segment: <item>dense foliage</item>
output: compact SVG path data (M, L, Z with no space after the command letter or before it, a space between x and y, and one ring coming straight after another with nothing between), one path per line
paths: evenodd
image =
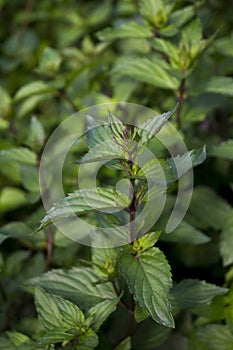
M7 1L1 0L0 63L0 166L1 191L0 196L0 288L0 349L9 350L97 349L104 350L154 349L163 350L229 350L233 348L233 212L232 207L233 111L233 63L232 4L217 0L189 1L154 0L78 1L71 0ZM140 150L134 149L135 158L127 163L124 156L132 157L133 144L125 143L125 132L140 145L153 143L151 125L155 134L165 125L168 118L181 134L189 150L194 169L195 186L190 207L182 223L171 233L166 233L164 228L176 199L178 175L172 166L174 159L168 157L167 151L155 143L151 146L165 172L167 183L167 202L161 218L150 231L141 237L137 237L137 227L129 226L132 218L148 198L144 175L148 169L153 173L153 162L141 169L133 165ZM65 167L63 183L67 197L65 202L58 202L46 216L40 197L38 169L45 144L54 129L70 115L92 105L117 101L131 102L149 107L156 111L148 129L130 129L117 114L106 116L106 125L88 130L80 150L74 149L70 156L73 163ZM128 233L116 229L116 235L129 235L134 242L114 248L91 248L72 241L51 224L51 220L66 218L67 201L72 203L74 212L88 214L93 208L105 210L117 206L126 208L122 216L90 213L90 220L101 226L111 223L113 227L129 221ZM106 141L106 134L111 146L116 140L121 150L110 150L118 162L102 168L97 189L81 190L76 188L77 161L85 163L108 159L108 150L99 148L96 155L95 142L100 137ZM128 179L128 184L134 189L132 197L117 192L114 187L119 178ZM190 169L185 162L187 154L181 154L180 159L186 172ZM90 210L83 198L89 199L94 207Z

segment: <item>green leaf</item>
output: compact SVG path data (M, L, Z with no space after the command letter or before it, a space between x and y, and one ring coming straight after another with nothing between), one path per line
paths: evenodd
M180 27L188 21L195 15L194 6L186 6L172 13L171 14L169 18L169 22L174 24L176 27Z
M92 307L88 312L88 317L89 317L91 321L90 326L94 331L98 331L101 326L110 315L111 314L115 311L120 298L115 297L117 298L110 300L108 300L104 301Z
M230 210L228 214L223 225L223 229L221 233L220 240L220 251L223 261L223 265L226 266L231 265L233 262L233 253L232 255L233 249L233 210Z
M36 95L44 94L56 92L56 90L44 82L39 80L27 84L27 85L22 86L17 92L14 99L16 103L28 97Z
M83 346L83 349L86 350L84 347L86 346L89 349L93 349L97 347L98 345L98 337L95 332L91 329L88 329L85 333L80 335L79 337L78 344L82 345L77 347L81 350L82 350L82 347L80 346Z
M29 338L29 337L21 333L17 332L12 332L8 331L7 334L8 337L13 344L17 347L27 342L28 342Z
M110 130L108 125L106 124L101 124L101 125L92 117L88 115L87 118L87 129L85 133L86 141L87 144L89 148L93 148L94 147L101 143L105 142L112 139L111 131Z
M24 192L20 189L12 187L6 187L1 191L0 196L0 212L8 211L9 210L13 210L24 205L28 203Z
M137 132L140 138L140 142L143 144L147 143L152 137L158 133L163 126L163 125L167 123L168 119L173 115L176 110L176 108L171 111L164 113L160 115L156 115L156 116L148 120L143 123L138 125L138 130Z
M218 145L213 147L208 151L208 155L223 158L233 160L233 139L230 139Z
M83 312L74 304L67 300L61 298L55 297L60 312L62 316L64 328L68 328L67 329L75 327L80 326L84 323L85 319Z
M199 44L200 46L200 42L202 38L202 29L200 20L197 18L196 18L186 25L182 33L183 39L185 43L187 43L190 48L193 48L191 47Z
M21 181L23 186L28 190L33 192L37 192L39 194L40 189L39 188L39 171L37 167L35 166L23 164L20 168Z
M135 320L138 324L139 323L143 321L148 318L149 315L148 314L146 310L140 307L138 303L137 302L135 306L134 313Z
M63 200L57 203L49 210L47 214L41 222L41 225L38 230L42 229L52 222L64 219L70 217L75 214L81 214L97 210L103 210L122 209L126 207L130 204L130 201L126 195L120 192L111 189L103 188L88 188L78 190L70 194Z
M21 222L13 222L13 221L1 227L0 228L0 233L4 235L7 239L7 237L16 238L27 238L31 233L31 231L28 226Z
M113 137L118 138L122 138L124 134L124 131L125 127L122 122L109 111L108 116L108 122L110 129L112 132L113 133Z
M131 340L129 336L128 338L127 338L120 343L114 350L131 350Z
M122 158L123 160L124 156L123 147L122 147L113 139L112 139L104 142L105 143L100 143L93 148L90 149L89 152L84 155L78 162L81 163L87 163L96 162L104 160L120 159Z
M173 169L173 172L179 177L180 177L185 174L189 169L190 171L191 166L195 166L199 165L205 161L206 157L206 148L204 145L204 147L194 150L189 151L183 154L184 155L179 155L170 159L169 162Z
M61 270L53 270L41 276L42 277L35 278L27 282L27 285L32 286L39 286L49 292L59 296L64 297L68 299L72 302L78 305L83 309L88 309L103 301L108 300L115 300L116 296L114 291L112 285L109 283L94 285L94 284L100 277L96 272L89 268L74 268L70 270L65 271Z
M221 94L229 96L233 96L233 78L229 77L221 76L217 76L211 78L205 82L201 83L198 84L197 88L193 92L197 94L206 93Z
M208 325L205 327L201 327L197 330L195 334L196 336L202 344L202 347L195 347L197 343L196 343L194 347L192 343L192 337L191 339L191 343L189 349L192 350L226 350L231 350L233 346L233 336L229 329L226 325L222 325L212 324L213 325Z
M171 233L167 234L162 234L161 236L161 240L163 241L180 243L185 244L193 244L197 245L204 244L210 242L210 237L209 237L200 231L195 228L191 225L184 221L182 221L178 227Z
M28 136L27 143L29 146L34 147L38 145L43 145L45 138L45 132L44 128L42 124L36 116L32 116L31 118L30 125L30 132Z
M152 24L155 24L155 21L157 17L162 11L164 7L163 2L160 0L140 0L140 11L143 17L147 20Z
M50 294L45 292L44 290L40 288L36 288L35 293L35 304L39 319L44 328L48 330L51 330L55 328L62 328L63 326L62 316L59 310L59 308L56 300L55 297Z
M132 294L141 307L146 309L150 316L157 322L168 327L174 327L174 321L171 312L171 306L169 300L169 290L171 286L171 278L170 267L162 252L157 248L151 248L151 249L136 256L133 256L128 253L124 253L120 256L119 263L119 269L121 274L125 279Z
M2 244L7 238L7 236L3 235L5 234L0 233L0 244Z
M4 88L0 86L0 118L6 118L9 114L11 110L11 98L10 96Z
M71 340L73 337L74 339L74 334L70 334L70 333L64 331L63 328L59 328L61 329L53 329L53 330L48 332L43 336L39 339L39 344L44 345L53 344Z
M227 217L231 207L223 198L219 196L211 189L207 187L203 186L197 186L194 190L191 203L186 218L187 221L196 227L206 229L204 228L212 227L217 230L222 228L225 223Z
M62 58L58 51L52 48L48 47L46 47L43 51L41 57L40 56L39 66L37 70L40 73L50 76L52 76L56 74L59 68L62 61Z
M151 232L144 235L138 239L134 241L133 246L134 251L140 253L144 252L145 251L154 246L154 245L158 240L161 233L160 231L156 232Z
M99 40L107 41L116 40L114 39L134 38L148 38L152 37L152 32L146 27L135 22L130 22L119 26L118 26L114 28L107 28L97 33Z
M137 58L131 57L133 58L125 58L118 60L113 70L113 73L116 73L122 76L128 76L136 80L164 89L176 90L179 86L179 81L168 72L169 66L163 61L158 58L153 57L153 59L143 58Z
M37 161L37 157L35 153L31 151L27 148L23 147L15 147L4 150L1 150L0 153L0 163L2 163L8 161L12 161L17 162L23 164L36 165Z
M9 341L11 340L9 340L3 336L1 336L0 339L0 350L15 350L15 346Z
M197 306L202 305L210 304L213 298L218 295L222 295L226 294L228 290L207 282L193 279L185 279L179 283L174 285L171 291L172 297L175 305L182 309L192 308Z

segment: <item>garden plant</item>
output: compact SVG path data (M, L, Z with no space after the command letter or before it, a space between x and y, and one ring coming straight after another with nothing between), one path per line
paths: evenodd
M232 31L233 5L231 1L209 0L122 0L90 1L76 0L6 1L0 2L1 17L0 30L0 179L1 183L0 200L0 350L138 350L231 350L233 346L233 230L232 190L233 128L233 36Z

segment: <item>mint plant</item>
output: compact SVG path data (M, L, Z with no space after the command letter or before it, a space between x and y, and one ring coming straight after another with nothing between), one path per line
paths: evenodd
M117 236L124 236L125 244L117 247L92 248L92 261L89 267L83 266L66 271L62 270L53 270L37 278L31 280L28 284L35 287L35 302L40 321L44 330L38 340L38 346L55 346L63 349L96 349L99 343L98 337L99 331L111 314L119 312L123 307L128 314L128 324L122 332L115 337L114 341L106 340L113 349L131 349L131 337L135 336L145 320L150 318L161 327L161 334L167 335L170 329L175 327L174 319L180 308L189 308L212 300L214 296L226 294L226 289L197 280L185 280L176 285L172 281L171 268L164 254L157 245L161 233L153 224L152 231L141 234L136 222L137 217L147 202L152 203L152 197L161 197L161 191L166 191L181 176L190 169L189 156L193 167L201 163L205 160L205 148L194 150L178 156L182 166L182 172L178 172L173 165L174 158L160 158L158 163L155 159L149 160L140 168L138 158L142 151L156 135L176 110L155 116L137 127L125 124L109 112L109 120L102 125L98 125L93 118L89 117L89 124L85 134L88 151L78 162L83 163L90 163L98 161L107 161L106 166L121 170L123 177L127 179L128 187L122 192L113 188L103 187L78 189L52 207L42 221L39 230L44 229L47 225L68 219L73 213L80 215L96 211L98 223L106 228L116 228L110 233L116 236L111 242L116 242ZM158 167L162 167L166 183L161 187L161 179L158 175ZM103 246L104 238L98 235L98 226L92 238L93 242L98 239ZM148 166L150 177L154 179L151 192L148 187ZM198 292L193 294L195 288Z

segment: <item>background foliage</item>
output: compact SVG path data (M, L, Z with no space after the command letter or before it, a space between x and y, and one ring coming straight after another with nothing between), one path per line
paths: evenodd
M0 43L0 133L1 137L0 168L1 189L0 196L0 240L1 244L0 263L0 326L1 330L0 349L58 349L61 343L72 338L64 330L72 328L74 321L85 328L78 349L117 349L131 349L231 350L233 345L233 292L232 288L233 270L233 212L232 207L233 111L233 36L232 32L233 2L216 0L184 1L155 0L77 1L72 0L8 1L1 0ZM202 166L195 168L195 187L191 205L183 222L172 235L161 234L158 244L171 264L174 282L173 293L182 304L174 306L176 327L173 331L148 319L139 325L130 338L121 339L127 334L128 313L112 296L114 292L107 283L94 287L90 282L90 291L82 289L81 280L95 281L88 267L83 267L82 259L91 262L91 253L89 248L76 244L50 226L36 235L30 235L37 227L44 214L39 195L38 168L41 153L50 133L69 115L85 107L100 103L126 101L150 107L159 112L171 110L178 100L180 105L171 120L182 134L189 149L207 146L207 159ZM68 192L74 190L74 169L66 169L64 186ZM174 201L176 185L170 189L164 220ZM97 304L103 319L89 320ZM106 170L101 176L104 182L113 173ZM75 345L63 343L65 349L76 349ZM64 332L63 337L52 328L51 324ZM34 285L40 285L36 289L36 303L33 300ZM101 253L93 251L92 262ZM139 308L138 317L143 320L143 313ZM48 345L55 343L53 336L57 338L58 346ZM220 287L230 289L226 295ZM157 228L163 229L163 218ZM37 340L43 336L43 341L39 346ZM65 297L61 299L48 292ZM98 329L99 345L96 334ZM196 279L205 280L207 284Z

